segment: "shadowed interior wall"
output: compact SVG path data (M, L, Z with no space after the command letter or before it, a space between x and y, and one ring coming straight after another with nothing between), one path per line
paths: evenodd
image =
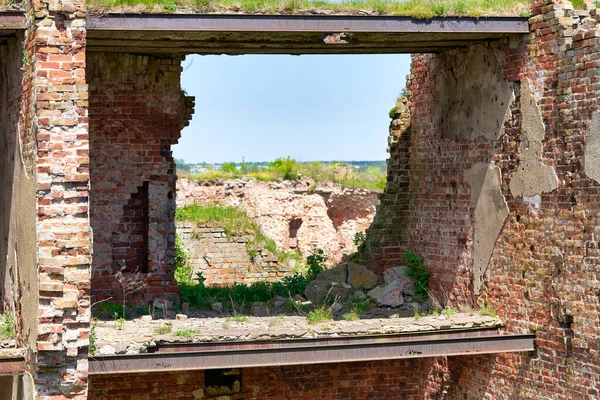
M178 293L173 275L175 230L174 220L176 174L170 146L177 142L182 128L187 125L192 113L193 99L185 97L180 88L181 57L161 58L114 53L91 53L89 57L86 76L90 89L90 109L91 226L94 232L94 247L92 291L96 301L110 297L115 300L122 298L119 284L114 275L117 270L124 268L126 272L143 272L148 287L129 299L144 304L156 297L166 297Z
M24 135L21 126L26 123L25 114L20 112L20 101L22 94L23 67L21 53L21 35L17 38L11 38L4 44L0 44L0 189L0 240L0 291L3 311L8 312L13 316L16 324L17 344L31 350L25 354L32 368L32 349L36 348L37 328L37 312L38 286L36 250L36 205L35 201L36 177L34 169L27 172L24 161L23 148L30 149L35 145L30 136ZM31 398L30 385L22 398Z

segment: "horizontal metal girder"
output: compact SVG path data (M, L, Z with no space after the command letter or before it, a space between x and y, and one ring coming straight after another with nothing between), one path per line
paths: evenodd
M87 31L109 30L118 31L200 31L241 32L245 31L256 32L373 32L396 33L500 33L504 34L529 33L528 18L504 17L459 18L453 17L433 18L428 20L394 16L353 16L291 15L211 14L207 15L197 14L108 14L100 16L91 16L87 18Z
M175 344L159 347L156 353L128 355L97 356L89 359L89 375L196 370L224 368L239 368L368 361L448 356L487 354L530 351L534 350L534 335L500 335L488 330L465 331L411 335L388 335L369 337L353 337L280 341Z

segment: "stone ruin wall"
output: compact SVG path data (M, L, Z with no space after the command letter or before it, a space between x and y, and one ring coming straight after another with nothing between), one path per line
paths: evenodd
M86 76L90 92L90 165L91 205L90 224L94 232L94 245L92 293L96 301L111 297L113 301L121 299L120 286L114 274L119 269L125 267L128 272L141 271L144 275L147 289L132 296L131 300L144 304L156 297L166 297L177 293L176 283L173 277L175 229L174 219L175 203L175 166L170 147L177 142L182 128L187 125L192 113L193 99L184 96L180 88L181 57L162 58L124 54L94 53L89 55Z
M312 181L305 181L268 183L251 180L234 180L218 182L198 182L186 179L179 179L177 183L177 203L179 207L191 204L209 204L213 203L240 208L247 213L250 218L257 222L266 236L272 239L283 249L298 250L304 259L316 249L326 250L329 264L339 263L343 255L354 253L357 249L353 242L356 232L364 232L371 223L375 214L375 209L380 193L362 189L345 188L337 184L327 183L314 185Z
M255 282L275 282L292 273L292 267L284 263L279 263L277 257L264 249L255 249L257 254L251 257L247 244L251 237L242 235L238 236L228 236L222 227L209 225L196 226L188 222L176 222L177 233L189 258L188 264L192 267L194 279L197 272L201 272L205 280L205 286L230 286L237 283L250 285Z
M422 361L420 398L477 399L592 399L600 397L600 195L599 157L600 113L598 106L600 66L600 32L596 10L576 12L569 3L533 1L530 23L533 35L429 55L414 55L407 90L409 111L399 107L400 118L391 133L388 184L368 239L374 269L383 270L398 264L398 254L409 248L422 256L431 272L431 287L436 298L453 305L492 306L505 321L508 333L537 333L535 353L428 359Z

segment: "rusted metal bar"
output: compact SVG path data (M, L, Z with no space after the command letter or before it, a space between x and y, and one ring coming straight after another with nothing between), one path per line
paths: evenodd
M530 351L534 349L534 335L499 335L484 331L473 330L466 332L452 332L406 336L397 335L366 337L336 338L262 342L234 343L211 343L165 346L157 352L149 354L101 356L90 359L89 374L139 373L157 371L199 370L221 368L238 368L367 361L444 356L487 354Z
M110 14L101 16L91 16L87 18L87 30L146 31L222 31L241 32L246 31L255 32L259 31L268 32L373 32L396 33L400 32L435 33L461 32L466 33L478 32L512 34L529 32L528 19L519 17L455 18L448 17L425 20L393 16L337 16L297 15L206 15L172 14L168 15L134 14L121 15Z
M25 29L26 25L26 21L24 13L20 12L0 12L0 33L4 30L18 30Z

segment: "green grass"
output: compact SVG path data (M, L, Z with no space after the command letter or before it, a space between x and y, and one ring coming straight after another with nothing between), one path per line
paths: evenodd
M248 322L248 316L244 315L235 315L233 316L227 317L226 321L228 322L232 322L243 323Z
M174 334L174 336L189 338L194 334L199 333L199 330L191 329L184 329L182 330L177 330Z
M335 12L355 14L365 11L388 15L408 16L421 19L427 19L438 16L468 16L475 17L493 15L521 15L529 9L527 0L413 0L401 1L367 0L360 1L354 0L335 3L319 0L171 0L88 0L89 11L97 11L104 10L146 12L174 12L179 9L193 10L200 13L233 11L238 12L275 14L273 13L296 14L309 13L320 10L328 10Z
M496 313L493 307L489 306L483 306L478 312L479 315L485 316L496 317Z
M452 307L448 306L446 306L442 311L442 315L447 319L450 319L454 314L455 316L456 312Z
M167 324L163 325L162 325L154 329L154 332L158 334L166 334L171 332L172 328L172 326Z
M354 310L343 315L344 319L348 321L355 321L360 320L360 314L359 310L355 308Z
M10 313L6 312L5 314L0 314L0 341L13 338L15 337L15 324L14 319Z
M263 234L258 224L250 219L244 211L231 207L225 207L215 204L209 204L207 205L191 205L176 209L176 221L187 221L192 222L198 225L218 225L222 227L228 237L243 235L250 235L251 238L246 245L249 255L252 259L258 255L258 249L262 248L270 252L277 257L279 262L282 263L290 259L296 260L296 265L302 262L301 256L296 252L289 252L278 248L275 242ZM186 256L183 250L182 243L176 239L176 243L177 265L181 267L176 269L176 279L180 282L190 278L191 272L191 268L186 268Z
M333 317L331 307L323 305L308 313L307 320L308 324L315 324L323 322L332 320Z

